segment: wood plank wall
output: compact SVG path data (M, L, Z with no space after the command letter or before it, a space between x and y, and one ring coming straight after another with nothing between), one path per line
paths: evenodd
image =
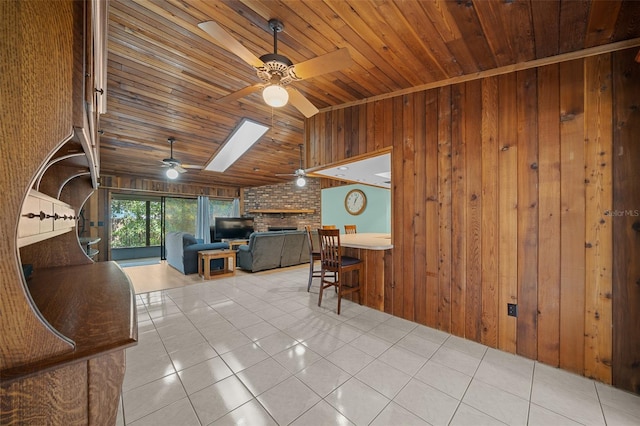
M638 392L640 348L640 315L637 309L640 299L635 281L640 278L637 265L614 263L612 216L605 213L617 205L624 209L639 208L637 163L640 159L637 141L640 81L633 49L443 87L318 114L306 122L307 146L312 167L392 146L393 253L392 294L385 294L385 310L395 315L542 362ZM637 232L633 241L630 226L616 231L616 238L626 236L625 259L639 258ZM612 167L614 135L630 154L621 159L617 174ZM612 299L612 281L618 273L616 284L626 296ZM635 121L614 132L614 117ZM507 316L507 303L518 304L518 318ZM627 202L614 202L614 187ZM635 78L628 78L629 68L635 66ZM624 308L624 315L615 315L618 305Z

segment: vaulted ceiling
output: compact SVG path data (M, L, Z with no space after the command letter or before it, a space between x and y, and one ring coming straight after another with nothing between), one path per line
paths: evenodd
M322 110L440 82L454 81L463 76L640 37L640 1L469 0L465 1L357 0L228 0L111 0L109 8L107 113L101 117L100 161L103 175L132 175L153 179L165 179L161 159L169 157L168 137L175 137L174 156L186 164L203 167L244 117L264 124L272 128L242 158L222 174L192 169L179 176L179 182L239 186L256 186L286 181L291 178L275 174L291 173L300 166L299 146L304 138L304 115L290 104L278 109L266 106L259 90L239 99L218 101L227 95L260 82L253 67L217 43L197 25L212 20L256 57L273 52L273 34L267 22L275 17L285 24L278 36L278 53L289 58L295 64L347 47L353 62L347 68L290 83L318 109Z

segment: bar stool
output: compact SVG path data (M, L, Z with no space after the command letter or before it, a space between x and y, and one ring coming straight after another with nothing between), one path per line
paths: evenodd
M322 229L336 229L336 226L334 225L322 225Z
M344 225L345 233L346 234L355 234L357 233L356 229L356 225Z
M321 277L321 270L315 270L315 261L322 259L319 251L314 250L312 235L311 227L309 225L305 225L305 229L307 233L308 247L309 252L310 266L308 284L307 290L309 293L313 278L317 278Z
M321 284L319 294L318 307L321 303L324 289L331 287L335 288L338 296L337 313L339 316L341 307L341 298L345 295L358 292L358 299L360 304L362 304L362 300L360 292L360 281L362 277L363 263L361 259L341 255L340 234L338 229L319 229L318 232L320 243L321 265ZM358 271L358 282L351 286L343 286L343 274L352 271ZM333 274L333 281L327 276L329 274Z

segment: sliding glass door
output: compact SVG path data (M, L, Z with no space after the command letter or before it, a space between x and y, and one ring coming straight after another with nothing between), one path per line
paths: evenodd
M197 198L159 197L131 194L112 194L111 196L110 215L110 247L112 260L134 259L152 257L165 258L164 247L164 239L167 232L185 232L196 235L197 203ZM229 217L237 215L237 200L209 199L209 212L212 225L215 217Z

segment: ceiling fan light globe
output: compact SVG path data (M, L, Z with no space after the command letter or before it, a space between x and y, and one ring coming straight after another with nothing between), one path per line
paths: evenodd
M172 167L168 169L167 168L166 174L167 178L171 179L175 179L177 178L179 174L177 170Z
M263 98L266 104L272 107L281 107L287 104L289 97L287 90L283 86L275 84L273 84L264 88L263 93L262 91Z
M296 181L296 185L299 187L304 187L306 183L306 179L303 177L298 177Z

